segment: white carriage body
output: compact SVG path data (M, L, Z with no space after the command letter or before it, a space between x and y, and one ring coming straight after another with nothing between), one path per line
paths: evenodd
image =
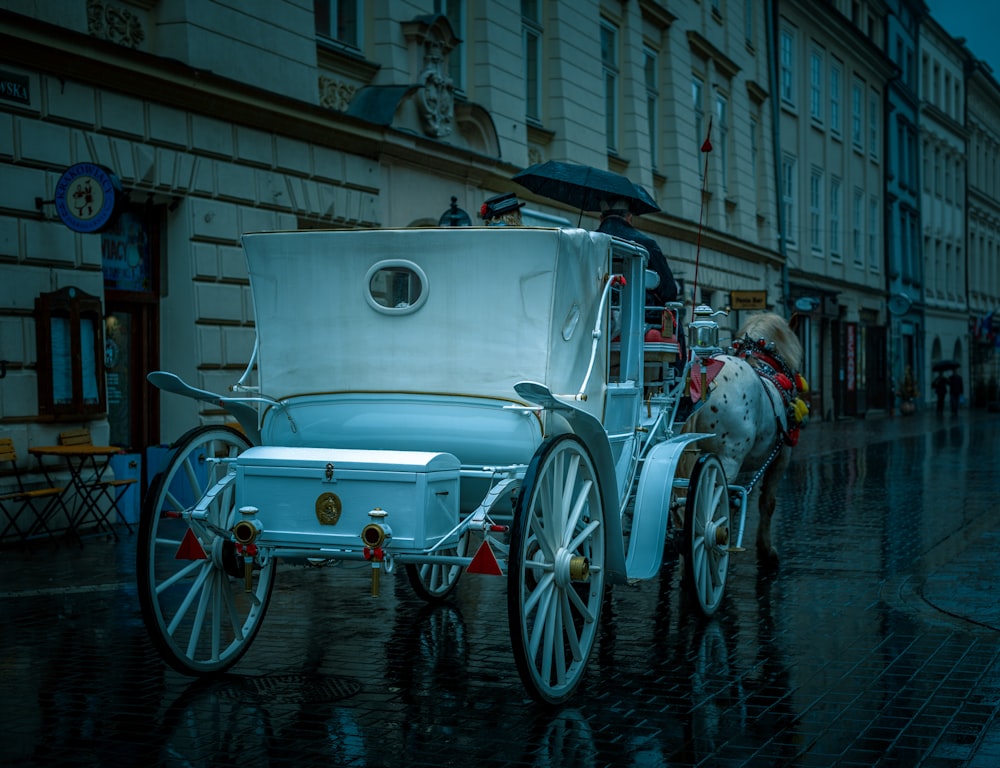
M263 408L259 425L262 445L315 450L308 460L323 464L322 450L424 452L454 455L464 472L455 519L479 505L493 480L489 468L527 465L546 436L580 429L572 420L583 422L586 439L602 472L607 506L617 510L623 487L615 481L616 465L633 440L641 389L641 351L634 343L614 356L633 359L631 378L609 384L608 305L601 298L613 270L627 271L625 291L641 302L646 252L600 233L576 229L492 228L440 228L404 230L309 231L250 234L243 237L253 294L258 340L257 370L260 392L282 404ZM237 486L241 504L258 506L265 529L292 529L295 520L273 520L258 500L282 493L263 486L260 473ZM515 385L523 381L541 382L567 405L563 412L542 411L516 393ZM274 466L267 481L288 491L293 478ZM393 541L394 552L406 551L402 541ZM434 540L413 538L414 548ZM616 436L610 445L605 423ZM307 504L297 515L313 515ZM600 338L592 355L596 329ZM621 557L611 559L621 571ZM301 519L307 529L315 520Z
M258 334L254 362L229 397L194 388L167 372L152 372L148 379L161 389L225 407L243 427L199 426L179 441L167 468L154 479L140 530L140 592L144 619L164 657L182 671L221 672L239 660L258 630L272 590L276 561L370 561L372 595L377 595L380 574L401 562L417 594L434 601L452 593L463 570L507 576L512 649L519 673L535 696L550 703L564 703L579 683L597 634L605 584L652 577L660 570L671 509L685 509L685 536L700 565L686 577L710 611L719 603L727 564L729 498L718 457L701 457L689 480L674 477L682 452L705 435L672 433L683 378L667 374L662 362L676 350L659 336L646 345L646 250L623 240L586 230L506 227L274 232L243 236ZM191 486L192 506L174 488ZM646 368L662 380L646 389ZM631 534L622 532L631 505Z

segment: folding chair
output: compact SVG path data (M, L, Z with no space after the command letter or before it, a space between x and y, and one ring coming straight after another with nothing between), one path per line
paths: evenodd
M13 475L17 481L18 490L0 494L0 509L6 518L7 522L0 536L0 542L7 537L8 532L12 529L23 543L40 528L49 536L53 536L53 532L48 526L48 520L52 507L58 503L65 488L52 486L27 489L17 465L17 457L12 438L0 438L0 463L9 463ZM19 521L24 511L31 513L28 527L22 530Z
M130 486L139 481L135 478L113 479L104 479L103 475L107 467L98 469L96 462L93 466L95 477L88 481L80 478L84 493L88 495L91 509L99 527L105 523L117 540L117 534L108 518L112 509L116 511L117 517L128 529L130 534L134 533L134 529L118 508L122 498ZM91 433L87 428L77 428L60 432L59 437L59 445L93 445ZM101 511L99 502L102 498L108 500L109 506L106 512Z

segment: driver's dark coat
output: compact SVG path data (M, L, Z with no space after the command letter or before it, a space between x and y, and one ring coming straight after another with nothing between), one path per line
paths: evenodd
M660 305L677 299L677 287L670 268L656 241L635 229L623 216L609 215L602 221L597 231L621 238L635 243L645 248L649 255L648 267L656 272L660 277L660 284L656 290L647 291L647 305Z

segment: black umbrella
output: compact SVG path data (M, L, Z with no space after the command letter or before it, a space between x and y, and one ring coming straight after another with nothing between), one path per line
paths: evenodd
M960 366L959 362L952 360L942 360L933 364L932 369L935 372L942 372L942 371L958 369Z
M631 212L637 215L659 211L659 207L647 191L620 174L588 166L558 161L547 161L530 167L515 175L512 180L538 195L562 202L582 211L600 211L601 202L619 199L628 201Z

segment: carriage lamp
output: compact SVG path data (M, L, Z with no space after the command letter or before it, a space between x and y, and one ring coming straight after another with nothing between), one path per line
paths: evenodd
M713 318L719 314L726 315L723 311L714 311L708 305L698 305L693 312L695 318L689 325L689 346L699 357L707 357L721 352L718 342L719 326Z
M384 521L389 513L377 507L368 513L372 521L362 529L361 538L364 545L363 555L365 559L371 562L372 568L371 597L379 597L380 575L382 564L386 559L385 548L391 539L392 534L391 529Z
M252 569L254 558L259 551L255 542L263 529L260 521L255 518L260 509L252 506L246 506L239 509L242 519L235 524L232 530L237 555L243 557L244 563L244 586L246 594L252 592Z

